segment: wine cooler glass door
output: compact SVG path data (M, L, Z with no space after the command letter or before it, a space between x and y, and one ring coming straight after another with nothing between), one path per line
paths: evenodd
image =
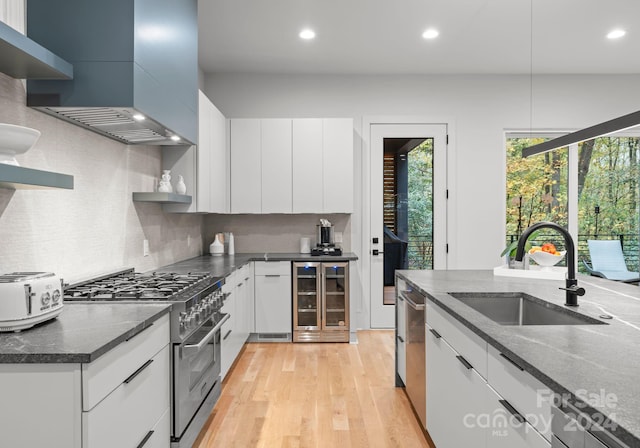
M319 263L295 263L294 266L295 271L294 282L295 308L294 306L294 330L319 330L321 325L320 317L321 317L320 311L321 297L319 277Z
M348 263L323 263L324 287L325 287L324 302L324 330L337 330L344 331L348 329L349 322L348 313Z

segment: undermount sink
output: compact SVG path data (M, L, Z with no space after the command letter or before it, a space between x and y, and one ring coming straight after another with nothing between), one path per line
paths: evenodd
M479 312L490 319L502 325L582 325L607 324L598 320L572 311L568 309L545 301L525 293L519 292L479 293L467 292L459 293L453 292L448 294Z

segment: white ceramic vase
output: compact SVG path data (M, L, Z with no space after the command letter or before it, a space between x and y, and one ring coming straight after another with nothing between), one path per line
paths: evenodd
M186 194L186 186L182 175L178 175L178 181L175 188L176 192L177 193L182 195Z
M216 234L216 236L213 242L210 246L210 254L213 256L221 256L224 252L224 246L222 242L220 240L220 234Z

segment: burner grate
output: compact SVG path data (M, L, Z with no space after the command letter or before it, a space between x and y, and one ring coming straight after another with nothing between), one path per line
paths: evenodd
M198 284L212 278L206 273L188 273L184 274L174 273L156 273L146 274L130 272L125 272L109 277L105 277L85 282L65 288L64 299L68 301L77 301L86 300L90 301L143 300L171 300Z

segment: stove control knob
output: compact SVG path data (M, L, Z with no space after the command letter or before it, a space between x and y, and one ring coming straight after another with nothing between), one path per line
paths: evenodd
M187 319L189 329L195 326L196 324L196 320L195 313L190 313Z
M47 306L49 305L51 298L51 296L49 292L44 292L41 297L41 301L42 305L46 307Z
M199 324L202 322L202 313L200 311L196 311L194 314L194 318L196 323Z
M60 290L56 289L52 294L52 305L58 305L60 301L61 297L61 295Z
M184 330L187 326L187 314L184 312L180 312L178 321L179 321L180 328Z

